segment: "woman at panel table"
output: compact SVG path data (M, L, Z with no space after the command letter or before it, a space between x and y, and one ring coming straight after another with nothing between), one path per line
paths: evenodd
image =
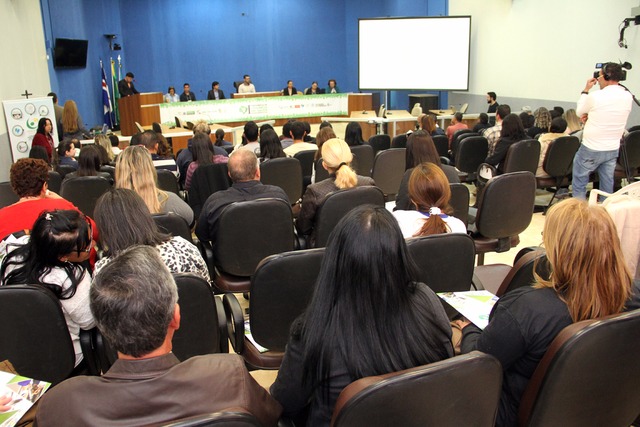
M622 312L626 304L629 309L638 307L638 289L632 290L632 278L625 263L615 225L605 209L599 206L589 206L585 200L568 199L553 206L548 212L543 233L543 240L551 270L549 281L537 276L534 286L514 290L504 295L496 304L491 313L488 326L482 331L465 320L456 321L463 331L461 348L463 353L478 350L491 354L500 360L504 371L502 393L496 426L515 426L521 397L539 362L553 340L562 329L574 322L601 317Z
M349 212L334 229L329 240L311 301L304 314L294 321L283 361L276 380L271 389L271 395L283 405L285 415L297 419L306 417L306 426L328 426L338 395L350 383L362 377L384 374L438 361L452 356L451 330L446 314L436 295L424 284L415 282L415 267L409 257L407 248L394 217L383 207L369 206L359 207Z

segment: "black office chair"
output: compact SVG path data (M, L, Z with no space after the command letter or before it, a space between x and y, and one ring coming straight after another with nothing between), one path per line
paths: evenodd
M40 285L10 285L0 287L0 323L5 331L0 336L0 360L8 360L20 375L50 382L54 385L71 376L75 363L75 352L60 302L53 292Z
M456 157L458 150L460 144L463 139L474 136L482 136L478 134L471 131L472 132L462 132L456 136L455 134L450 144L451 160L455 162Z
M506 173L522 171L528 171L535 175L536 173L540 156L540 141L533 139L527 139L511 144L508 149L502 166L502 173Z
M432 137L432 138L437 151L439 156L444 157L448 157L449 151L449 143L448 139L446 135L436 135Z
M475 253L474 241L467 235L458 233L441 234L407 239L407 246L413 260L418 268L418 280L426 284L435 292L470 291L472 284L474 271ZM459 313L442 300L445 310L451 319Z
M640 412L640 401L637 396L640 367L637 357L640 352L640 340L638 336L640 329L640 309L626 313L574 323L561 331L551 344L530 379L522 397L518 415L519 425L524 427L551 426L630 426Z
M215 288L221 292L248 292L250 288L250 278L260 261L270 255L293 250L294 244L293 218L290 205L283 200L267 198L233 203L225 207L220 215L216 240L213 247L204 242L199 242L204 257L208 264Z
M384 134L380 134L378 135L374 135L369 138L368 143L374 150L374 157L377 152L386 150L391 147L391 136Z
M48 185L48 189L56 193L59 193L61 188L62 181L62 177L58 172L54 171L49 171L48 174L49 174Z
M20 198L18 196L13 190L11 186L10 182L4 182L0 184L0 208L2 208L13 204L19 201Z
M514 172L493 177L487 183L479 203L475 221L476 231L472 234L478 256L478 265L484 265L484 253L489 252L506 252L519 243L519 233L523 232L529 225L531 221L535 199L535 192L536 188L534 175L529 172Z
M351 166L358 175L370 177L373 165L374 159L374 151L372 147L367 144L356 146L351 146L350 149L353 155L353 161Z
M62 179L64 179L66 175L66 174L76 172L76 169L71 166L67 165L59 165L56 167L56 171L60 174Z
M477 266L474 270L474 276L473 281L477 288L481 289L485 289L497 296L501 296L508 292L521 287L530 286L535 283L534 268L538 275L544 279L549 279L550 275L549 266L544 249L530 250L526 248L519 252L512 266L504 264L492 264Z
M327 170L322 166L322 158L319 158L315 163L315 182L317 183L329 178L329 174Z
M223 300L227 316L230 341L235 352L243 356L249 369L279 369L289 337L290 327L294 320L304 312L312 296L324 254L324 248L287 252L267 257L260 262L251 280L250 318L250 330L254 341L269 350L261 353L244 334L244 317L242 308L233 294L225 294Z
M386 200L395 200L395 197L398 192L405 170L406 157L405 159L406 149L400 148L391 149L379 152L374 159L371 176L374 180L377 187L381 189L385 195Z
M234 81L233 86L236 90L236 93L239 93L239 86L244 83L244 80L240 80L242 81Z
M406 427L441 426L464 426L493 427L500 399L502 380L502 368L499 361L490 355L475 351L470 353L430 364L394 373L362 378L352 383L341 392L334 408L331 426L336 427L385 427L394 425Z
M203 206L207 198L212 194L217 191L225 190L231 186L231 181L228 175L227 163L219 163L217 164L204 165L197 168L193 174L191 183L191 187L188 192L188 201L194 213L194 217L199 218Z
M537 188L543 188L545 189L554 188L553 195L548 204L544 209L546 211L552 204L560 188L569 186L571 182L569 178L572 172L573 159L580 145L578 138L574 136L563 136L553 141L548 145L543 162L543 169L551 177L536 177L536 182Z
M111 180L112 186L114 182L115 184L115 167L110 165L102 165L100 168L100 172L105 172L109 174Z
M229 427L262 427L262 425L257 418L248 412L227 411L195 416L173 421L169 423L160 425L163 427L210 427L214 426Z
M620 148L619 165L615 170L614 177L618 179L626 178L628 183L634 182L635 178L638 174L640 166L640 130L636 130L626 135L624 138Z
M470 195L468 187L460 183L450 183L449 185L451 193L451 198L449 204L452 209L451 216L455 217L461 220L465 225L468 224L469 218L469 211Z
M162 190L167 192L171 192L179 195L180 193L178 182L178 180L173 172L165 169L157 169L157 182L158 188Z
M398 135L397 135L392 139L390 148L406 148L407 143L407 139L408 139L406 134L400 134Z
M303 179L303 174L300 161L295 158L285 157L279 158L271 159L260 164L260 181L266 185L273 185L283 189L292 205L298 201L302 195Z
M479 166L483 163L487 156L488 150L488 142L486 138L481 136L466 136L460 140L455 155L455 165L457 169L464 173L460 181L467 182L473 182L476 180L477 170ZM469 134L463 134L462 136L467 135L471 135Z
M378 187L372 186L363 186L339 190L328 195L317 210L312 237L308 243L307 247L325 247L331 233L339 221L350 211L356 207L361 205L370 204L383 207L385 202L383 193Z
M153 214L152 217L158 228L161 232L169 234L173 236L179 236L193 244L193 240L191 230L185 219L178 215L172 212L169 213Z
M631 126L628 130L629 133L640 130L640 125L633 125L635 126Z
M101 195L112 189L111 183L105 178L98 176L86 176L80 177L67 178L63 181L60 194L61 196L72 203L86 215L90 217L94 217L94 209L97 201Z
M162 134L163 133L162 128L160 124L156 122L153 122L152 125L152 130L157 133L160 134Z
M317 150L304 150L294 154L294 158L298 160L300 164L302 172L303 182L303 193L306 188L311 182L311 178L313 173L313 168L315 155ZM292 204L296 200L291 200Z

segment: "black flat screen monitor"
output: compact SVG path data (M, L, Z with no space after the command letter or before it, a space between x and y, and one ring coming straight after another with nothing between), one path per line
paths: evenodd
M419 17L360 19L358 37L359 89L364 90L468 90L470 53L471 16L450 16L448 17Z
M86 68L88 41L84 40L71 39L57 38L55 42L54 55L54 68Z

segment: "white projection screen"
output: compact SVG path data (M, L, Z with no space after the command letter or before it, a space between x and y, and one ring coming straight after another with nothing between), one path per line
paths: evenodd
M471 16L453 16L449 17L420 17L359 19L359 48L358 52L359 66L359 90L411 90L415 89L434 90L468 90L471 23Z

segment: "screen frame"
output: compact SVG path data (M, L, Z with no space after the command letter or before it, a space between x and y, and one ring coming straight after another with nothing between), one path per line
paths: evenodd
M81 39L55 38L55 46L53 52L53 64L54 68L86 68L88 48L88 40ZM69 49L69 47L73 47L73 51L63 52L62 49L65 48ZM79 60L71 62L70 59L75 59L77 55ZM80 61L82 59L85 61Z

